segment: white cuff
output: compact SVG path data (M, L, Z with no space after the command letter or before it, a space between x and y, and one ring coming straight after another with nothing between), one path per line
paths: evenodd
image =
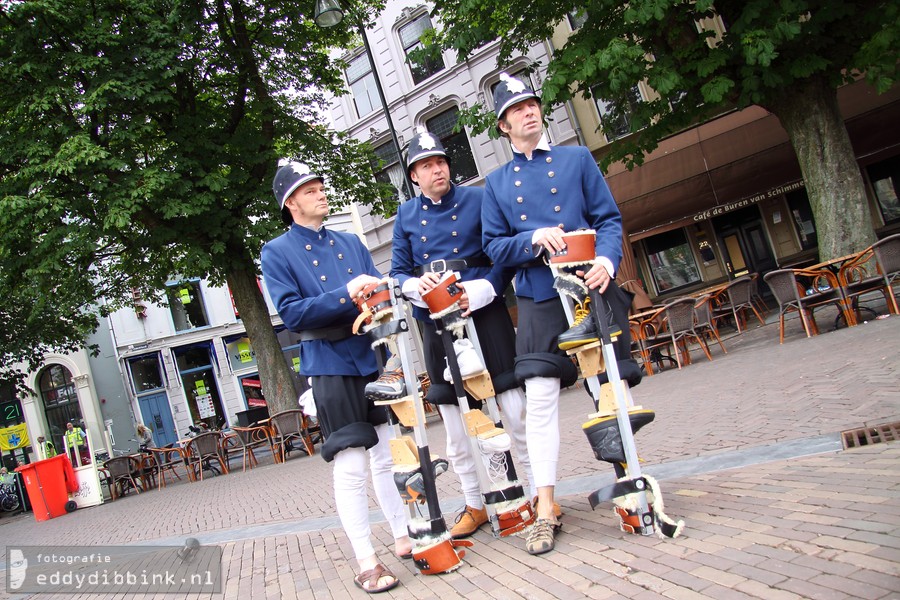
M413 304L420 307L427 308L427 304L422 299L418 289L420 283L420 279L415 277L410 277L405 281L401 287L401 291L409 300Z
M615 271L612 264L611 260L604 256L597 256L595 261L601 264L607 271L609 275L610 279L614 279Z
M496 292L492 284L487 279L476 279L462 282L469 299L469 311L473 312L491 303L496 296Z

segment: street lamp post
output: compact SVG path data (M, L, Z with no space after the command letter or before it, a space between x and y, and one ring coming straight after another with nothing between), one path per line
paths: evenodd
M403 163L399 141L394 127L378 72L376 68L364 25L361 21L355 22L360 32L369 64L375 80L376 90L380 100L391 137L397 151L404 182L404 191L409 199L415 195L413 191L413 184ZM314 20L321 27L331 27L340 23L344 17L344 12L340 7L338 0L316 0Z

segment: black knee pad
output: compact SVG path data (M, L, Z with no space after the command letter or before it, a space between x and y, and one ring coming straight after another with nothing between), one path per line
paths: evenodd
M597 459L615 464L626 462L622 440L619 430L616 415L610 415L591 420L583 425L583 430ZM656 415L653 410L636 410L629 413L629 419L631 424L632 432L636 434L643 426L653 421Z
M356 422L345 426L336 431L332 432L326 439L321 448L321 454L326 462L331 462L337 453L348 448L355 447L362 447L367 450L375 446L378 442L378 438L373 423Z
M535 377L541 377L560 378L562 387L572 386L578 378L578 370L571 358L551 353L532 353L515 357L515 376L519 383L524 385L525 380Z
M642 381L642 372L634 359L619 359L617 362L620 378L628 383L631 388L636 386ZM609 382L607 372L598 373L598 379L601 385Z

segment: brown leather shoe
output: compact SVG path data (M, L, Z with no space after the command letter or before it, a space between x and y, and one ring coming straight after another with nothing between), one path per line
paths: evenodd
M555 518L561 517L563 513L561 507L558 503L554 501L553 506L553 514ZM534 510L535 514L537 514L538 496L535 496L532 501L532 506Z
M453 539L460 539L468 537L475 533L481 526L488 522L488 517L485 509L476 509L467 505L462 513L457 517L456 522L450 533Z

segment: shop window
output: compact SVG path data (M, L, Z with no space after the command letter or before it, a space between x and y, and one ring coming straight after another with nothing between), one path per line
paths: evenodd
M867 167L868 174L885 224L893 223L900 221L900 181L900 157L896 157Z
M61 365L55 364L45 368L38 376L38 385L43 404L49 430L49 438L58 448L62 447L62 437L66 429L66 424L71 421L74 425L83 426L82 415L75 385L69 370Z
M446 151L451 163L451 177L454 183L458 184L478 176L478 171L466 131L454 132L459 113L458 108L454 107L426 120L426 127L428 131L439 138Z
M368 55L364 52L349 61L345 73L355 105L358 117L360 118L374 111L379 104L376 82L376 75L372 70Z
M638 86L634 86L628 93L626 104L621 106L601 98L592 89L592 93L600 117L601 127L605 137L610 142L625 136L631 133L631 114L635 106L643 100Z
M174 349L178 371L181 378L192 422L204 421L210 429L220 428L226 421L212 363L211 345L206 343Z
M400 156L396 146L392 140L375 148L374 152L378 160L377 164L373 165L376 181L390 185L394 187L396 191L396 197L400 203L408 198L405 186L405 174L400 161Z
M208 326L209 322L202 297L199 280L191 280L167 286L167 296L170 309L176 331L183 331Z
M149 355L129 359L128 363L135 394L141 394L153 391L158 390L164 387L162 372L160 366L158 354L154 353Z
M237 371L241 371L250 368L255 368L257 364L256 354L249 339L245 334L238 336L225 337L223 340L232 370Z
M425 50L421 40L422 35L433 28L430 18L426 13L400 28L399 35L412 76L413 81L416 85L432 75L444 69L443 58L438 54L432 54Z
M806 250L816 248L818 244L817 239L817 235L812 210L805 190L797 190L786 194L786 199L802 250Z
M276 330L276 336L282 348L283 355L287 363L301 385L302 390L308 387L304 378L300 376L301 359L300 358L300 335L283 328Z
M683 230L679 229L649 237L644 242L650 268L654 283L659 293L667 292L700 281L699 271Z

